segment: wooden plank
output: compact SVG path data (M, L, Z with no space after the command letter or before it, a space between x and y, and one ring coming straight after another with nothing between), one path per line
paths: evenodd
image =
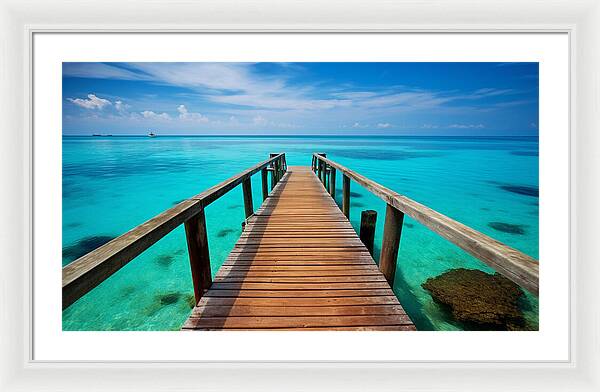
M286 277L240 276L216 275L212 282L235 282L244 283L248 282L261 283L328 283L351 282L386 282L385 277L378 275L366 275L344 276L308 276Z
M372 316L318 316L284 317L273 316L265 317L221 317L189 318L183 328L204 329L220 329L229 328L233 329L286 328L329 327L367 326L390 325L411 325L412 323L408 316L396 314L394 315Z
M322 166L320 179L308 168L292 167L276 186L267 199L248 220L244 231L213 280L212 286L202 297L183 329L288 329L319 330L323 329L362 330L413 330L414 326L396 298L388 283L354 230L321 183L328 173Z
M327 290L294 290L290 291L278 290L240 290L210 289L203 295L210 297L264 297L275 298L279 297L284 298L296 298L341 297L381 296L385 296L394 295L390 288L385 289L343 289L337 290L333 289Z
M271 290L275 291L284 290L288 291L305 290L355 290L378 289L385 289L390 287L384 282L331 282L327 283L317 282L290 283L286 282L238 282L221 281L212 283L211 290Z
M329 298L325 297L317 298L251 298L203 297L197 306L207 305L216 306L222 306L229 307L234 305L245 306L280 306L284 307L297 306L348 306L371 305L380 305L399 304L398 299L393 295L387 296L359 297L345 297Z
M404 309L398 305L379 305L357 306L305 306L289 307L275 306L271 307L265 306L261 307L253 306L233 306L229 307L221 306L211 306L203 305L195 308L190 317L196 318L205 317L253 317L284 316L291 317L314 316L353 316L376 315L386 315L405 314Z
M484 262L506 277L537 296L539 289L539 265L538 261L527 255L444 215L409 198L391 190L329 159L313 154L318 160L333 167L343 173L344 177L350 178L390 205L419 222L475 257Z

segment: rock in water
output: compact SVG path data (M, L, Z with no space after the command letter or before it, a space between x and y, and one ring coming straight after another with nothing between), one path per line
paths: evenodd
M456 320L476 329L497 330L519 330L526 329L524 317L518 306L518 300L524 294L519 286L497 273L493 275L477 270L460 268L448 271L423 283L422 287L430 292L435 301L448 306Z

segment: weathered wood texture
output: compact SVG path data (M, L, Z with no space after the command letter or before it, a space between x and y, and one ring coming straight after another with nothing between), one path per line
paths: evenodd
M185 222L185 229L193 283L196 303L199 301L205 291L210 287L212 283L208 242L206 226L206 220L204 210L201 210L200 212Z
M331 168L329 182L329 193L331 197L335 199L336 185L336 170L333 168Z
M344 215L349 219L350 213L350 179L347 175L343 174L343 183L342 204L342 210Z
M248 218L252 215L254 211L252 195L251 183L251 179L247 177L242 183L243 197L245 213L245 217Z
M315 330L414 330L414 326L376 265L350 224L309 167L290 167L267 199L249 220L241 237L213 280L212 286L204 295L183 327L184 330L243 329Z
M262 193L263 201L267 199L269 193L268 182L268 173L266 168L261 169L261 179Z
M276 154L270 158L212 187L205 191L182 202L102 246L74 261L63 268L62 273L62 305L64 309L108 278L144 251L178 226L196 215L205 207L259 171L275 162L284 162L284 154Z
M375 233L377 216L377 212L373 210L366 210L361 212L361 219L359 235L361 240L371 255L373 255Z
M381 251L379 265L379 267L383 274L392 286L394 282L401 234L403 223L404 214L392 206L388 204L386 208L386 213Z
M486 235L456 221L409 198L391 190L327 158L313 154L319 163L325 163L342 173L346 177L350 178L393 207L414 219L487 264L506 277L537 296L539 291L539 264L537 260Z

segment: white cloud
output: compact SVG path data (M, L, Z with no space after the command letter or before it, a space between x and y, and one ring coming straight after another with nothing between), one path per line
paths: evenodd
M358 122L355 122L352 126L352 128L367 128L370 126L367 124L362 124Z
M117 111L119 112L123 112L130 108L130 105L124 103L120 100L118 100L114 102L114 106Z
M486 127L482 124L452 124L448 126L449 128L464 129L479 129L484 128Z
M66 98L71 102L76 105L83 108L95 110L93 109L100 109L112 104L109 100L97 97L95 94L87 94L88 99L76 98Z
M392 125L389 123L378 123L377 126L379 128L390 128Z
M182 120L192 121L205 122L209 122L208 118L200 113L194 112L189 112L185 106L186 105L179 105L177 109L179 113L179 118Z
M129 80L148 80L148 76L120 67L114 65L102 63L87 62L85 63L63 63L63 76L74 77L108 79Z
M172 119L171 118L169 114L164 112L159 114L155 112L146 110L146 111L141 112L141 114L144 118L149 119L168 120Z
M426 129L437 129L438 127L438 125L430 124L423 124L421 127L421 128Z
M264 116L258 115L253 118L253 123L256 125L265 125L269 122L263 117Z

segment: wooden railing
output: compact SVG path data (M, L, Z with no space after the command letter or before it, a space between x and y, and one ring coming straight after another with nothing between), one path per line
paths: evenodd
M382 246L380 256L379 267L391 285L394 279L404 214L409 216L485 263L509 279L537 296L539 292L539 265L538 261L525 254L450 218L409 198L391 190L327 158L325 153L313 153L312 168L329 192L331 196L335 198L335 180L337 170L343 174L342 212L349 218L350 210L350 180L353 180L387 203Z
M263 201L268 195L268 172L271 172L271 189L276 185L287 169L287 165L284 153L272 153L270 158L220 183L197 195L183 201L171 208L65 266L62 271L62 308L66 308L105 280L171 231L184 223L196 300L196 303L211 284L211 271L204 208L240 184L242 185L246 219L253 214L253 206L251 184L251 176L260 171L262 179L262 191Z

